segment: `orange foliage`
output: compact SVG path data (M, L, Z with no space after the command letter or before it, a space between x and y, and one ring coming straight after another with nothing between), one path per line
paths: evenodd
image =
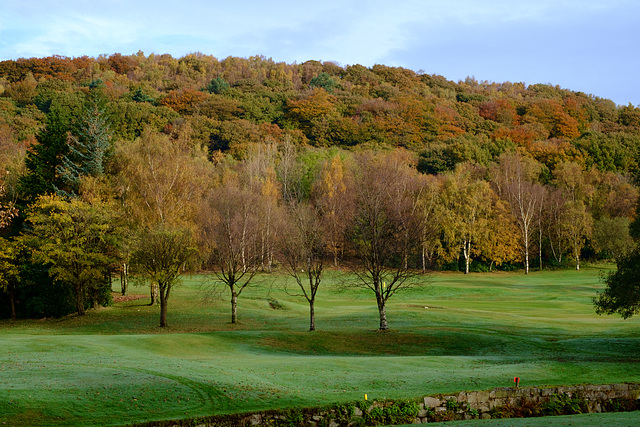
M510 126L514 126L519 124L520 120L516 110L512 103L505 99L497 99L495 100L485 101L479 105L479 115L484 118L490 120Z
M197 105L204 101L208 97L205 93L196 90L186 89L183 91L178 91L174 90L169 92L167 96L160 101L160 104L168 107L181 114L193 114Z
M528 110L525 116L527 122L532 123L539 122L549 131L551 137L560 138L565 138L574 139L581 135L578 127L579 123L576 119L565 112L559 101L551 99L542 99L535 102Z
M570 162L575 162L584 167L584 160L581 155L569 141L561 139L553 138L546 140L540 140L531 144L528 149L529 153L538 161L544 164L551 170L555 169L556 165L560 163Z
M310 95L305 98L297 100L292 100L288 103L290 113L301 122L308 123L313 119L324 115L328 115L336 112L335 107L336 97L331 95L325 90L321 88L315 88Z
M544 128L535 124L527 124L523 125L520 125L513 128L508 128L504 127L498 129L491 134L492 140L508 139L518 145L526 148L530 146L530 144L537 140L546 139L548 135Z
M460 135L465 133L465 130L460 127L460 117L456 109L447 105L440 104L435 107L434 113L439 125L438 135L440 139L444 139Z

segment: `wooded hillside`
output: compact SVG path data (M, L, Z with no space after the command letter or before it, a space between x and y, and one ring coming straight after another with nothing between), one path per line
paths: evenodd
M640 131L640 108L615 105L612 101L546 84L478 82L473 77L456 83L439 76L386 66L339 65L329 62L281 63L262 57L220 59L196 53L181 58L141 53L90 58L47 57L0 62L0 166L2 171L4 242L2 246L0 283L6 308L26 316L57 315L105 302L104 281L113 271L138 265L138 273L159 285L159 299L168 298L173 278L145 266L138 243L181 246L180 266L191 264L238 274L318 257L338 266L346 260L367 269L369 252L377 243L387 251L379 267L412 270L439 268L482 271L497 268L538 268L568 265L578 268L581 259L612 259L627 254L633 244L627 227L634 218L638 194Z

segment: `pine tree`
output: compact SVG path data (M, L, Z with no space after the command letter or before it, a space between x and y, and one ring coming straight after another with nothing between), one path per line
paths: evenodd
M37 143L29 150L25 159L27 174L20 179L19 186L20 193L26 202L31 202L40 195L54 192L55 187L62 184L61 180L56 171L68 149L67 139L70 126L68 118L62 110L54 109L47 115L45 128L37 137Z
M99 95L93 91L73 134L69 135L67 142L67 154L62 158L62 162L56 169L64 185L55 189L60 195L72 196L78 193L81 176L99 177L104 174L104 163L111 153L111 133L106 116Z
M36 137L37 143L30 147L25 159L25 164L27 172L19 181L19 193L23 203L31 203L39 196L45 194L52 194L64 184L58 172L58 167L62 165L63 158L68 154L68 138L75 122L74 118L82 115L82 99L74 94L61 94L53 97L47 107L48 111L45 122L45 127Z

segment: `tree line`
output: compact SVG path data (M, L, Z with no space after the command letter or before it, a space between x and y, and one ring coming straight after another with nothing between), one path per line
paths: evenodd
M237 322L238 298L259 272L284 267L310 305L310 329L315 329L314 302L323 271L329 264L352 267L358 285L371 290L377 299L381 330L387 329L386 301L397 292L421 282L414 277L431 269L460 269L466 273L503 268L539 269L571 263L579 269L581 259L625 258L635 247L628 227L635 216L638 122L635 107L618 107L605 100L544 85L480 83L471 78L456 84L441 78L390 67L337 66L330 63L278 64L261 57L220 61L202 54L179 58L136 55L70 59L60 57L0 62L0 159L7 174L2 179L3 202L0 211L4 234L0 266L1 307L9 316L60 316L110 302L110 276L120 271L123 294L127 292L129 275L148 284L152 302L160 302L162 327L167 325L168 299L182 272L195 269L212 271L218 283L230 290L232 322Z

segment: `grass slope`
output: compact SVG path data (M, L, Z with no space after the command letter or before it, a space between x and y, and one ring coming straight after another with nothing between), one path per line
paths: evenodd
M239 325L230 325L228 299L207 299L211 288L203 276L191 278L175 290L169 303L168 330L157 329L159 308L144 305L148 299L119 303L112 307L90 311L85 317L11 322L0 321L0 422L12 425L120 425L135 422L297 406L311 406L369 398L411 398L429 394L510 386L514 375L522 378L521 386L640 381L638 319L622 320L616 317L597 317L590 301L601 286L597 266L578 271L535 272L527 276L516 273L473 274L469 276L445 273L421 279L425 285L391 298L388 310L391 333L376 333L378 319L373 296L363 290L342 290L341 284L353 278L338 271L328 273L316 306L318 332L308 333L308 307L304 299L289 296L281 289L287 278L276 274L266 276L239 298ZM269 302L275 299L283 309L273 309Z

